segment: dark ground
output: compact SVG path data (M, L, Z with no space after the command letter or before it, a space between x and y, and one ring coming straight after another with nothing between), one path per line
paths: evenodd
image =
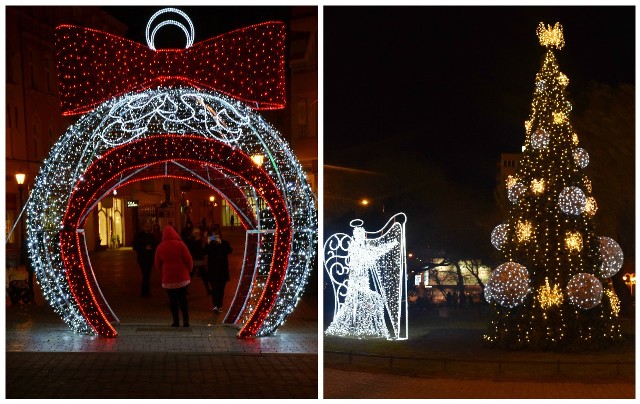
M621 343L599 351L576 352L512 351L490 348L483 343L483 335L490 320L490 309L487 305L479 307L448 309L448 317L441 317L438 310L409 313L409 340L391 341L379 339L361 340L324 336L324 366L331 369L387 373L423 377L469 378L539 381L623 381L629 383L635 383L635 319L621 317L624 339Z

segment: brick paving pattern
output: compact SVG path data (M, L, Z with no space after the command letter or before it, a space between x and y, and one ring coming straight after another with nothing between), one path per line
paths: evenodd
M635 385L626 383L611 383L541 382L475 380L464 379L420 378L386 374L347 371L325 368L323 371L324 397L345 399L362 398L387 399L400 398L415 399L422 398L435 399L439 398L462 399L518 399L523 398L554 399L594 399L635 398Z
M301 398L318 398L318 348L317 297L314 293L306 294L284 324L274 335L246 340L237 338L238 327L221 324L225 314L213 314L211 298L207 294L201 279L194 278L189 288L190 328L172 328L167 294L161 289L159 273L153 272L151 298L140 297L141 274L132 250L127 248L93 253L91 259L101 290L120 321L115 327L119 334L115 339L77 334L71 331L44 300L36 286L36 303L23 307L6 307L6 372L5 397L10 398ZM240 272L244 239L243 232L226 232L235 250L229 259L233 280L226 286L225 307L231 303Z

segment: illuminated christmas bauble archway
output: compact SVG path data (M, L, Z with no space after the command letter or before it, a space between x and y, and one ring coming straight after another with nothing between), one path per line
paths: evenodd
M266 22L194 45L185 50L136 50L140 45L97 31L69 26L57 28L62 105L64 114L86 113L61 136L42 165L27 205L27 242L37 278L45 297L57 313L74 331L110 337L118 335L112 324L115 318L95 279L87 250L84 229L89 213L99 201L117 188L131 182L160 177L180 178L204 184L223 196L234 210L247 233L243 269L233 302L223 322L240 326L239 338L267 335L275 331L296 306L315 262L317 227L315 199L301 166L286 142L255 110L279 108L283 106L284 60L284 24ZM266 77L247 79L234 66L246 65L248 53L254 54L259 45L269 51L277 49L280 53L270 58L262 58L252 69L266 72ZM234 70L226 79L214 80L211 71ZM112 52L139 59L137 63L121 63ZM136 75L125 75L132 64L139 70ZM195 57L209 69L186 59ZM74 62L86 63L93 68L75 66ZM163 64L169 54L175 63ZM223 59L217 52L228 51ZM241 47L236 38L244 38Z

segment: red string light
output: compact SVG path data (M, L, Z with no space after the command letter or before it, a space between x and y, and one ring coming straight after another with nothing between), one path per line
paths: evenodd
M97 30L69 25L58 26L55 31L61 103L64 116L87 113L105 101L124 94L158 86L170 86L185 85L198 89L207 89L226 94L243 101L256 110L283 109L286 103L284 50L285 42L285 23L272 21L245 27L198 43L187 49L161 49L155 51L141 44Z
M237 335L246 339L256 335L272 308L285 277L292 238L291 218L278 187L263 169L255 165L249 156L238 149L217 140L191 135L158 135L130 142L122 146L114 148L92 163L84 173L82 183L77 184L68 204L63 221L63 230L61 234L61 254L71 290L85 318L99 335L111 337L118 335L108 321L100 306L101 300L92 289L88 280L87 266L83 259L86 247L80 240L79 230L84 223L88 207L102 196L108 187L113 187L123 171L169 161L185 161L228 171L240 177L255 189L259 196L264 199L273 214L275 225L275 232L273 254L269 272L263 292L251 316Z

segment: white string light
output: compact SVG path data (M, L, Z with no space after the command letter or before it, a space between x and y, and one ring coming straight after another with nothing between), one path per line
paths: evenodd
M325 257L324 266L332 283L335 298L334 317L325 334L353 338L373 338L406 339L408 334L406 283L406 248L405 231L406 217L402 212L393 216L381 230L374 232L365 232L360 219L352 220L353 238L340 232L328 238L324 245ZM387 327L387 320L391 327Z
M158 29L166 25L173 25L179 27L185 34L187 41L185 48L191 47L194 43L195 31L193 24L187 14L176 8L165 8L155 13L150 19L146 27L145 35L147 43L150 49L156 50L154 42L155 35ZM180 22L173 20L165 20L156 26L151 35L149 33L151 27L154 20L159 16L168 13L176 13L183 17L187 22L189 26L189 30Z
M600 274L604 279L610 278L618 272L622 268L624 257L622 249L616 241L608 237L598 237L600 258L602 262L600 269Z
M315 199L302 168L289 146L263 118L242 103L218 93L199 92L191 88L159 88L139 94L128 95L108 101L92 112L82 117L61 136L46 159L35 182L28 207L27 238L30 256L45 297L54 309L73 330L84 333L94 333L79 310L77 302L70 291L58 245L58 236L70 196L83 180L83 173L113 147L127 144L132 141L170 133L176 136L194 135L216 139L241 150L249 156L259 154L265 156L263 168L281 191L292 219L292 237L286 276L273 306L257 335L269 335L282 324L298 303L314 264L317 222ZM257 279L251 286L250 300L255 303L262 293L261 284ZM200 99L224 118L224 125L202 106ZM270 261L256 266L256 271L268 271ZM261 224L263 230L268 230L269 223L265 220ZM176 109L171 114L167 105L173 105Z
M515 307L523 303L524 299L530 290L530 280L528 271L523 265L513 262L506 262L497 267L491 274L490 279L490 294L491 298L504 307L511 308Z
M586 273L578 273L571 278L567 286L567 294L571 303L579 308L587 310L592 308L600 304L602 298L603 290L602 284L594 275Z

